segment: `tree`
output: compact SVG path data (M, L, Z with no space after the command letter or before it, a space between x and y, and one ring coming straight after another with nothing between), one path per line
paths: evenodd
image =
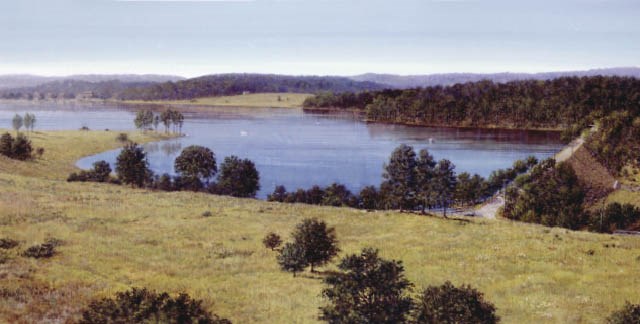
M152 323L216 324L232 324L229 320L220 317L207 311L200 300L193 299L188 295L183 293L174 298L166 293L159 293L142 288L135 288L124 292L118 292L114 298L105 298L93 301L82 311L82 319L78 322L82 324L107 323L131 323L135 324Z
M329 301L329 305L321 307L321 314L320 319L329 323L404 323L412 304L411 298L405 294L413 286L404 276L404 268L401 261L385 260L379 257L377 249L365 248L359 255L355 254L343 258L338 267L343 272L329 275L323 282L329 286L322 291L323 297Z
M446 210L452 200L456 185L455 165L447 159L443 159L438 162L434 169L434 176L432 180L432 189L435 193L436 201L443 209L443 215L446 219Z
M127 143L124 147L117 158L115 170L120 180L124 183L140 187L149 182L152 176L152 173L149 167L147 158L143 148L134 143Z
M349 200L354 196L343 184L333 183L329 186L324 189L324 195L322 201L322 205L339 206L348 205Z
M272 233L267 234L263 240L263 243L265 247L271 249L272 251L274 250L282 244L282 240L280 236L275 233L271 232Z
M297 272L302 272L307 265L305 258L305 252L302 246L293 243L286 243L277 258L278 263L283 271L292 272L295 278Z
M171 124L172 120L172 110L169 109L164 111L160 114L160 119L165 127L165 133L167 133Z
M215 154L210 149L202 146L192 145L182 150L181 154L175 159L174 166L175 171L184 177L200 179L206 182L217 173L217 168Z
M431 286L424 290L417 300L414 312L414 322L422 324L453 323L467 323L490 324L499 322L500 317L495 314L496 309L494 305L484 300L483 294L469 286L455 287L448 281L441 286Z
M640 304L633 304L626 302L624 307L621 309L612 313L607 319L608 323L613 324L621 324L640 323Z
M148 128L150 128L153 123L154 119L153 112L149 110L141 110L139 111L138 111L134 120L134 125L135 123L136 128L145 130Z
M377 209L379 205L380 195L375 186L367 186L362 188L359 194L360 200L360 208L371 210Z
M29 113L25 113L24 117L23 118L23 123L26 130L34 131L33 130L33 129L35 126L36 119L35 115Z
M389 163L384 166L384 170L383 177L385 180L382 185L387 193L387 198L392 206L399 208L400 210L413 208L416 193L415 191L417 178L416 169L416 162L415 153L412 147L404 144L402 144L393 151L390 157Z
M422 211L424 214L425 208L430 208L435 202L435 193L432 187L432 181L435 175L435 169L436 163L432 155L425 149L421 149L416 163L416 188L417 196L421 202Z
M259 174L253 162L247 159L241 159L236 156L230 156L225 158L220 168L220 172L218 182L218 186L223 193L236 197L255 197L256 192L260 189L259 179L260 180Z
M314 267L325 264L335 257L340 250L337 245L337 241L334 228L328 228L326 223L313 218L306 219L297 225L292 235L294 240L294 244L302 248L304 252L304 258L307 264L311 266L311 271L314 272Z
M93 164L92 177L92 181L101 182L108 182L111 174L112 170L108 162L102 160L94 163Z
M287 193L286 188L282 185L277 185L274 189L273 193L268 195L267 197L267 201L284 202L285 198L287 197Z
M12 120L12 125L14 129L18 133L20 129L23 125L23 119L21 115L15 114L15 115Z
M153 117L153 121L154 131L158 132L157 131L157 129L160 123L160 116L156 115Z

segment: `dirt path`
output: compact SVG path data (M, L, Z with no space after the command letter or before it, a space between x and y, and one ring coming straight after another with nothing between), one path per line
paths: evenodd
M475 211L475 216L491 219L495 219L497 212L500 207L504 206L504 198L500 195L499 195L492 198L486 203L481 207Z

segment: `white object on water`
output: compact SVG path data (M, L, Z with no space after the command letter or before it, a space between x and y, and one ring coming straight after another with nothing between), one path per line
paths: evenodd
M244 131L241 131L240 134L241 137L246 137L248 136L248 132Z

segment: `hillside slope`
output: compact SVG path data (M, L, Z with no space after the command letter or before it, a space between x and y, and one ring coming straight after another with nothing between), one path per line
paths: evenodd
M36 142L45 148L49 160L24 162L29 168L0 159L0 236L20 240L22 249L51 237L62 240L58 255L48 260L36 260L19 257L16 250L7 252L9 258L0 267L0 321L17 322L63 321L77 317L78 309L95 297L108 296L132 286L143 286L173 293L184 292L205 300L205 306L236 323L315 323L321 304L322 274L304 273L295 278L279 270L273 252L264 248L260 240L270 231L280 233L286 241L296 223L307 217L317 217L336 227L342 256L369 246L379 248L383 257L403 260L408 278L416 284L416 289L450 280L455 284L469 283L485 293L488 300L494 302L504 323L596 323L628 301L639 302L637 267L640 253L640 238L611 236L569 231L507 221L471 219L464 221L390 212L366 212L354 209L271 203L250 199L239 199L186 192L154 192L107 184L67 183L57 176L42 179L49 172L39 164L69 166L86 149L86 154L115 145L109 132L69 132L41 132ZM334 264L320 270L336 269ZM211 217L202 216L205 211L211 212ZM64 152L74 146L72 154ZM55 172L62 174L66 167Z

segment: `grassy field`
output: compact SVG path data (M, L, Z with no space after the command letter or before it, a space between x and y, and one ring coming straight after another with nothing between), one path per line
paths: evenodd
M504 323L601 323L608 314L628 301L640 304L640 238L593 234L500 220L473 219L465 221L390 212L366 212L352 209L273 203L182 192L172 193L154 192L107 184L61 182L78 157L117 146L114 132L38 132L33 141L46 149L44 159L30 162L15 162L0 158L0 236L21 240L20 250L49 238L64 240L59 254L48 260L25 259L12 250L3 253L7 260L0 268L0 322L64 321L77 315L78 310L92 298L106 296L133 286L145 287L175 293L183 291L203 300L212 311L237 323L312 323L317 321L318 307L323 303L320 293L322 288L321 275L307 272L295 278L279 270L273 252L264 248L260 240L272 230L287 239L294 225L306 217L316 217L335 227L343 254L356 252L367 246L379 248L383 257L403 260L408 278L416 284L415 293L425 286L450 280L455 284L466 283L478 288L495 304ZM146 140L147 136L135 133L129 136ZM54 175L48 175L47 164L55 169ZM334 269L334 264L320 270ZM213 216L203 217L208 210Z
M175 100L163 101L159 100L153 101L125 101L125 103L138 104L155 104L189 106L221 106L244 107L263 107L286 108L297 108L301 107L304 100L313 95L309 94L289 93L258 93L256 94L239 95L231 96L211 97L199 98L191 100Z

